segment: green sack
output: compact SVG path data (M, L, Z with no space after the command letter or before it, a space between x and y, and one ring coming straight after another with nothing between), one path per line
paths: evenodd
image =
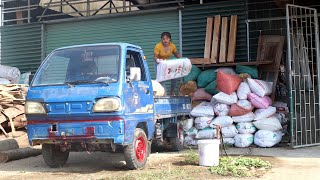
M249 66L239 65L237 66L236 67L236 73L241 74L241 73L245 73L249 74L252 78L257 79L258 77L258 70L256 66Z
M204 90L208 93L212 95L214 95L220 92L216 89L216 81L214 81L212 82L208 85L206 86Z
M197 79L197 83L198 87L203 88L205 88L207 85L216 80L216 74L215 70L217 69L209 69L211 70L206 70L201 72L198 77Z
M184 84L188 82L189 81L196 81L198 76L201 72L201 70L196 66L194 65L193 64L190 72L187 76L183 77L183 82Z

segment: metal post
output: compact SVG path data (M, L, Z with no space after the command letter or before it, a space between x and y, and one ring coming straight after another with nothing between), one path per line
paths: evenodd
M45 36L44 38L45 34L45 24L43 23L41 23L41 62L44 60L45 56L45 49L44 46L45 48L44 42L45 44Z
M30 12L30 0L28 0L28 23L30 23L30 19L31 21L30 17L31 19L30 15L31 17Z
M315 10L314 17L315 25L315 29L316 45L316 57L317 71L318 87L318 96L319 100L318 101L318 105L320 108L320 54L319 50L320 52L319 36L319 28L317 10ZM318 117L319 118L320 120L320 117ZM317 143L317 138L316 141Z
M123 12L126 12L126 0L123 0Z
M246 31L247 35L247 57L248 61L252 60L250 58L250 36L249 29L250 31L249 23L246 19L247 33Z
M87 9L86 16L90 16L90 8L91 10L90 5L90 0L87 0Z
M180 9L179 10L179 43L180 55L182 56L183 53L182 48L182 13Z

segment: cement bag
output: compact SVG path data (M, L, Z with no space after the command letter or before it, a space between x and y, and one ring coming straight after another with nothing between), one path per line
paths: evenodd
M198 130L203 129L207 127L209 127L209 126L212 121L213 117L197 117L195 120L195 126Z
M232 124L232 125L225 127L221 128L222 136L224 138L232 138L239 133L238 132L238 131L235 125Z
M31 74L31 72L28 72L21 74L19 82L19 84L29 84L29 77Z
M247 80L250 88L252 92L261 97L269 95L272 93L272 82L268 82L256 79L254 79L248 78Z
M224 104L231 105L237 102L238 99L236 93L234 92L230 94L232 95L229 95L223 92L219 92L219 93L213 96L212 98L220 103Z
M279 121L276 117L271 117L264 119L255 121L252 123L256 126L255 127L261 130L276 131L281 130L282 128L282 127Z
M187 119L183 121L181 121L182 125L184 130L187 131L191 128L193 127L193 125L194 119L192 118L188 118L190 119Z
M198 77L197 79L197 83L198 87L203 88L204 88L212 82L216 80L216 74L215 69L209 69L211 70L206 70L201 72Z
M216 81L214 81L212 82L205 87L204 90L208 93L212 95L214 95L220 92L216 89Z
M230 126L233 122L232 118L229 116L219 116L215 118L214 118L210 124L210 127L214 128L218 125L219 125L223 128L224 127Z
M223 92L227 94L230 94L234 92L238 89L239 86L242 81L242 79L237 75L233 75L225 73L222 71L218 71L217 76L217 81L216 79L217 84L217 88L218 90Z
M199 88L201 89L197 89L194 93L192 99L194 101L211 101L212 97L212 95L206 92L205 91L203 88Z
M243 73L249 74L251 77L257 79L258 77L258 70L256 66L249 66L240 65L236 66L236 73L240 74Z
M236 127L239 133L242 134L253 134L257 130L255 126L254 126L252 122L241 122L237 124Z
M227 145L234 145L235 141L234 138L223 138L223 143Z
M157 74L156 79L159 83L160 82L172 79L180 78L186 76L190 73L192 65L190 60L187 58L181 58L177 59L162 61L158 64L157 65Z
M4 78L0 78L0 84L11 84L11 82L7 79Z
M213 109L214 110L214 114L217 116L227 116L229 113L230 107L228 105L219 103L215 105Z
M210 116L214 116L213 108L210 102L201 102L200 104L193 108L191 112L190 113L191 115L195 117Z
M281 131L275 131L275 132L264 130L260 130L256 132L254 136L254 144L255 144L260 147L271 147L277 144L281 141L282 137L282 135Z
M7 66L3 65L0 65L0 78L4 78L8 80L12 83L15 84L19 82L20 76L21 74L18 68L14 67Z
M179 89L179 94L183 96L193 96L194 93L197 89L197 85L195 81L189 81L185 84L182 84Z
M187 131L184 133L188 136L196 136L198 132L198 130L194 127L192 127Z
M248 112L250 113L240 116L234 116L232 117L233 121L237 123L242 122L250 122L254 120L255 116L253 112Z
M186 136L184 139L184 143L189 146L197 146L197 140L193 138L195 137L193 136Z
M215 70L216 72L221 71L227 74L236 75L236 73L233 68L227 67L220 67L222 68L217 68L219 69Z
M237 95L240 100L245 100L249 97L247 97L251 92L250 88L247 82L244 82L240 83L240 84L237 90Z
M198 131L198 133L195 138L198 139L212 139L216 137L216 129L213 129L208 127L208 128L203 129Z
M253 142L254 137L253 134L238 134L234 137L235 143L233 144L237 147L243 148L246 147L250 146Z
M276 108L271 106L267 107L269 108L263 109L257 109L255 112L255 119L253 120L258 120L267 118L275 114L276 112Z
M239 101L231 106L229 113L230 116L241 116L246 114L250 112L252 112L253 108L254 107L252 107L250 102L246 100L239 100Z
M165 90L163 86L158 82L154 80L152 80L153 91L155 96L164 96L165 94Z
M255 108L261 109L269 107L272 103L272 100L267 96L262 97L255 95L257 94L251 93L248 95L248 99Z
M183 83L186 83L190 81L196 81L197 79L197 78L201 72L201 70L196 66L194 65L193 64L190 72L187 76L183 77Z

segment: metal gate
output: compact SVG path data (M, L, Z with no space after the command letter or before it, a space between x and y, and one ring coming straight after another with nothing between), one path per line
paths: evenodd
M316 9L294 5L288 5L286 10L288 50L288 57L287 62L289 75L290 93L291 130L291 143L292 147L302 147L320 144L320 124L319 109L320 95L319 88L320 82L319 35L317 11Z

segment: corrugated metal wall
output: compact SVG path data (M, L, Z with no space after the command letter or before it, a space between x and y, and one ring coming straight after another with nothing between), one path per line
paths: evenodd
M188 57L203 57L204 53L206 26L207 17L212 16L219 15L223 16L238 15L238 25L236 47L236 57L235 61L247 61L247 51L246 28L246 5L244 0L237 0L235 1L229 1L217 2L206 4L199 5L187 6L182 10L182 44L183 56Z
M17 67L22 73L30 71L35 72L41 62L41 24L27 24L29 25L9 26L1 26L1 64L11 66Z
M92 20L86 20L75 22L74 21L54 24L47 24L45 27L45 42L44 47L47 54L54 49L60 47L88 43L120 42L125 42L137 45L143 48L144 52L147 57L149 68L154 79L155 77L153 55L153 50L156 43L160 41L160 36L163 31L168 31L172 33L172 39L178 48L179 46L179 20L178 11L171 11L167 12L162 12L143 14L132 16L123 16Z

